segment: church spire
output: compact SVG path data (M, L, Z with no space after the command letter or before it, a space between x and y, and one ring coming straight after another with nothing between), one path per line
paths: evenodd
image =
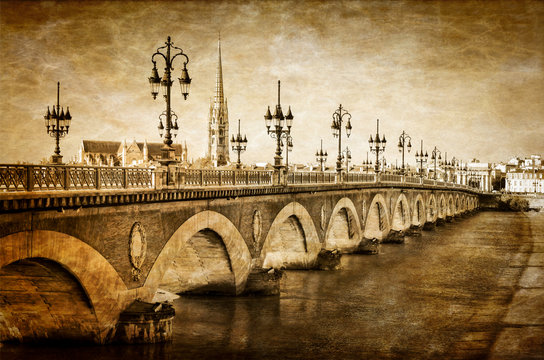
M227 103L224 95L222 70L221 47L221 39L219 33L218 42L218 59L216 73L215 94L210 109L210 115L208 125L208 146L207 157L213 162L214 166L220 166L228 164L230 160L229 153L229 127Z
M224 99L223 84L222 68L221 51L221 41L220 34L219 32L218 43L218 61L216 75L216 80L215 99L214 99L216 103L218 102L222 103Z

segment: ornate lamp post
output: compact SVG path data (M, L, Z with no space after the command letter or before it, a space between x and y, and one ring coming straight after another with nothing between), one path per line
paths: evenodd
M336 165L336 170L340 176L342 169L342 151L341 147L342 129L342 122L347 121L345 128L347 137L349 138L352 128L350 120L352 115L344 109L343 109L341 103L338 109L333 113L332 118L333 118L331 126L333 136L338 138L338 155ZM346 116L347 120L344 119Z
M444 161L440 163L443 167L444 171L444 181L447 182L449 178L448 173L448 172L450 168L451 163L448 162L447 157L447 152L445 152L445 159Z
M346 173L346 174L349 173L349 165L351 161L352 158L350 149L348 148L350 147L346 147L346 148L343 152L343 158L345 159Z
M292 137L288 134L289 135L285 136L285 144L282 139L281 143L282 149L283 150L286 144L287 146L286 150L285 148L286 154L286 171L285 169L286 180L287 182L287 175L289 171L289 152L291 152L293 148L293 146Z
M438 179L437 178L437 161L440 162L441 158L441 152L437 149L436 145L432 152L431 159L432 160L434 161L434 180Z
M454 157L453 157L450 163L450 170L452 178L452 182L455 183L457 183L457 176L456 172L458 160Z
M236 138L233 134L231 140L232 146L232 150L236 152L237 152L237 159L236 168L239 169L241 168L240 154L246 150L248 141L246 135L242 136L240 132L240 118L238 121L238 132L236 136Z
M282 167L282 144L281 139L290 137L290 131L294 116L292 115L290 107L286 116L283 115L280 100L280 82L278 79L278 102L273 116L271 114L269 105L264 117L267 130L267 133L274 139L276 139L276 152L274 158L274 167L278 173L278 177L277 184L281 184L280 175ZM271 129L272 124L274 127Z
M161 87L166 103L166 109L159 117L159 123L158 128L161 138L165 130L164 139L164 145L162 149L161 159L160 163L164 165L174 162L174 149L172 146L172 133L175 137L179 129L176 115L171 109L171 87L173 83L170 72L174 70L173 63L176 57L181 56L185 58L179 81L183 97L186 101L188 95L191 81L186 66L189 61L188 57L181 48L174 46L169 35L165 46L159 47L156 52L152 55L151 59L153 66L151 77L149 77L149 82L151 86L151 95L155 100ZM162 57L165 62L165 71L161 81L158 73L156 57ZM173 50L179 50L175 54L171 54ZM160 51L166 49L166 54ZM163 118L165 122L163 125Z
M315 155L316 157L316 161L320 163L320 171L323 172L324 170L324 165L327 159L328 155L327 151L323 151L322 142L323 144L322 138L321 141L321 146L320 150L317 150Z
M420 166L420 177L423 177L423 163L426 163L428 159L428 153L426 152L424 156L423 151L423 140L421 140L421 148L419 154L416 150L416 156L415 154L416 160L416 162L419 162Z
M379 119L377 119L377 129L375 137L375 139L372 138L372 134L370 137L369 142L370 151L376 154L375 172L378 173L380 172L379 165L380 161L379 160L379 155L385 151L386 143L385 135L383 133L382 140L380 140L379 135Z
M62 164L62 155L60 155L60 138L64 137L68 134L72 119L68 105L66 113L64 111L60 106L59 102L60 96L60 82L57 83L57 104L52 106L53 110L51 113L49 107L44 117L47 133L56 140L56 147L50 161L54 164Z
M411 137L403 131L399 138L399 141L398 146L399 150L402 154L402 163L401 174L404 175L405 173L405 169L404 158L405 148L407 148L408 152L410 152L412 147L411 142ZM407 145L406 141L408 141Z
M366 173L368 174L368 170L371 165L372 165L372 161L370 160L369 162L368 154L368 150L366 153L366 162L364 159L362 164L365 166Z

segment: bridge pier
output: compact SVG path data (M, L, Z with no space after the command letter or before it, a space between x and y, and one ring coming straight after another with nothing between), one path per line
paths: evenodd
M399 244L404 243L405 232L401 230L391 230L388 234L382 241L382 243L392 243Z
M365 238L363 238L357 247L353 252L355 254L367 254L371 255L378 254L379 252L380 241L376 238L369 239Z
M421 231L423 227L420 225L412 225L406 232L406 236L416 237L421 236Z
M148 303L136 300L127 309L121 313L114 338L114 342L118 342L130 344L156 343L170 341L172 336L172 325L175 314L174 308L170 305L166 303Z
M280 281L283 275L283 271L272 268L270 269L254 269L249 273L245 288L241 295L251 295L266 296L279 295L280 291Z
M338 250L330 250L322 249L319 253L317 259L317 269L322 270L336 270L340 268L341 254Z
M425 223L423 227L423 230L430 231L435 229L437 224L436 221L429 221Z

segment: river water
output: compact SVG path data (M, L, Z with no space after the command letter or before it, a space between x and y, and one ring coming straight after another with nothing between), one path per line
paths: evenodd
M518 262L520 254L532 252L533 241L541 241L544 227L544 213L514 213L482 212L423 233L421 237L407 237L404 244L381 245L380 255L343 255L342 269L337 271L286 271L282 280L280 297L182 297L174 301L176 312L173 341L167 344L128 346L123 345L62 347L54 346L5 345L0 348L2 359L21 358L72 359L112 359L116 358L147 359L161 358L174 359L230 358L243 359L350 359L373 358L393 359L482 358L490 352L503 326L502 321L512 300L521 273ZM474 338L473 334L478 334L477 341L466 341Z

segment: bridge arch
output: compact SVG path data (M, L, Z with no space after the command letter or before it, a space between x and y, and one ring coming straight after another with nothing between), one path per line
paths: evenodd
M449 217L453 217L456 213L456 208L454 204L453 194L450 194L447 199L446 214Z
M345 197L338 201L331 213L325 237L325 249L336 249L343 252L353 251L359 244L361 240L361 226L357 212L357 211L352 201L349 198Z
M437 202L436 199L435 194L431 193L428 198L427 205L427 222L433 223L437 220L438 216Z
M447 218L446 217L447 210L446 207L446 202L444 194L442 194L439 196L438 209L438 218L443 219Z
M389 218L388 214L389 214L384 196L380 194L376 194L372 200L366 219L363 237L367 239L374 239L383 240L388 234L390 230Z
M410 228L411 224L410 215L410 208L409 203L405 195L402 192L398 197L394 208L391 226L391 230L400 231L404 231Z
M93 340L98 343L105 343L112 339L119 315L133 299L129 295L126 286L115 269L98 251L79 239L63 233L45 230L35 230L10 234L0 239L0 269L7 269L12 268L23 261L44 271L55 271L54 266L64 269L81 287L97 320L97 325L95 329L92 324L79 324L82 328L91 333ZM26 336L20 331L14 335L21 340ZM62 321L55 326L63 326ZM55 328L50 330L55 333Z
M198 272L205 278L213 275L215 270L221 273L222 279L214 279L208 283L197 283L191 285L196 292L214 292L215 286L221 287L221 292L230 292L237 295L244 290L251 267L251 257L248 247L240 233L232 222L222 214L207 210L196 214L184 222L174 233L166 243L155 261L153 266L148 275L144 285L148 291L149 296L153 296L161 284L167 273L170 269L175 268L167 276L176 276L179 283L184 274L175 274L176 270L184 271L188 269L183 267L176 267L176 264L183 264L185 259L192 264L198 262L192 270ZM223 267L211 269L205 268L207 264L213 263L213 257L219 253L225 254L221 262ZM174 290L177 285L171 284L177 280L171 277L167 279ZM225 265L232 274L232 279L228 279L225 269ZM182 291L188 283L182 283L176 289ZM206 248L212 252L202 253L202 248ZM202 258L207 257L209 262Z
M276 216L270 227L264 242L260 258L263 268L273 267L278 268L282 267L296 269L312 267L315 263L322 246L319 239L313 220L307 210L299 202L291 202L282 209Z
M424 201L423 198L421 194L417 194L417 196L415 197L412 214L412 224L416 226L423 226L426 220Z
M462 213L460 198L459 194L456 194L455 199L455 215Z

